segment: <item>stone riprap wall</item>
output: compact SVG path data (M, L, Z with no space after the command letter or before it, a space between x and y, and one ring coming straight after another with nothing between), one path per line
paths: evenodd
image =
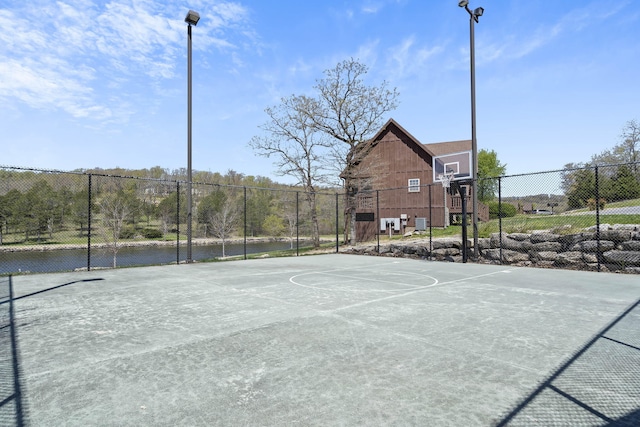
M529 233L495 233L489 238L478 238L480 262L526 266L562 268L572 269L623 272L640 274L640 225L613 225L603 224L600 228L600 241L593 227L578 233L568 234L561 234L548 231L538 231ZM379 253L375 244L347 248L341 252L375 255L424 258L446 261L462 262L462 244L461 239L452 238L432 239L431 247L428 239L381 242ZM473 240L468 241L468 256L470 261L473 254Z

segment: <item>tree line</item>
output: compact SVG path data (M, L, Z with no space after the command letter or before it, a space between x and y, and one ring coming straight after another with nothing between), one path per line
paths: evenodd
M0 192L0 244L7 244L7 236L12 236L11 243L54 242L64 243L61 236L69 240L86 236L89 231L89 219L92 218L91 232L112 247L115 255L123 240L132 238L163 239L174 238L181 224L185 224L187 209L185 184L180 185L180 181L133 177L143 175L145 171L121 171L126 177L120 177L99 173L38 173L34 171L2 170L2 188ZM335 192L328 188L320 188L326 192L318 198L318 209L324 219L312 230L308 210L302 202L306 196L300 188L275 183L267 178L248 176L230 170L225 175L214 173L195 174L203 180L193 184L195 237L216 237L224 241L233 236L287 236L293 239L296 231L301 231L305 237L317 232L312 238L319 240L319 233L335 233Z
M603 207L605 203L640 198L640 123L636 120L630 120L623 127L619 138L620 142L613 147L593 156L589 162L581 163L570 163L565 166L562 179L562 187L568 200L568 207L571 209L588 207L594 210L596 205Z

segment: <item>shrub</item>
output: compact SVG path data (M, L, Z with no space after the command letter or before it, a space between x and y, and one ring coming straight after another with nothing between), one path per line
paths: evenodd
M517 211L515 206L509 203L502 203L501 208L501 213L499 208L500 206L498 202L493 201L487 203L489 210L490 219L496 219L500 217L499 212L502 218L510 217L514 217Z
M135 237L137 233L136 232L135 228L130 226L126 226L121 229L119 234L119 238L124 239L131 239Z
M596 202L595 198L591 198L587 200L587 206L589 210L596 210ZM600 210L604 209L604 208L606 204L606 200L602 198L600 198L598 204L598 206Z
M163 234L161 230L156 229L152 228L145 228L142 232L142 234L145 238L152 239L162 238Z

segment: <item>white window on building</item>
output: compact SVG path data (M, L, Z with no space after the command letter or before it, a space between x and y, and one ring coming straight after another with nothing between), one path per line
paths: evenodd
M411 192L420 192L420 179L415 178L413 179L409 179L408 182L408 191Z

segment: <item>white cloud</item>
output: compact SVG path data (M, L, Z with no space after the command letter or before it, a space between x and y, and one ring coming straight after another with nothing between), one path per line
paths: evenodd
M361 11L366 14L374 14L378 12L383 6L383 5L380 1L375 2L371 1L368 1L362 6Z
M415 36L411 35L402 40L399 45L390 47L387 51L389 74L395 79L400 79L414 76L422 72L430 59L444 51L444 47L439 45L431 46L417 46Z
M500 35L500 41L489 41L476 47L477 60L479 64L502 59L510 60L523 58L555 42L566 34L587 31L592 26L617 15L625 8L625 4L619 4L612 9L602 10L602 5L596 2L589 5L572 10L554 22L542 24L529 31L524 27L517 24L514 28L518 35ZM461 53L468 58L469 53L468 48Z
M356 52L353 56L356 59L360 62L366 64L371 67L375 66L377 59L378 54L379 40L374 40L360 46ZM342 58L339 60L343 60L347 58Z
M103 89L120 89L130 85L136 90L151 89L163 93L161 81L176 78L178 59L185 55L186 25L182 20L187 8L170 3L166 4L150 0L113 0L107 3L95 0L69 0L54 2L35 8L16 0L0 9L0 100L10 103L18 101L37 109L59 109L75 117L84 117L99 121L118 119L125 120L133 111L123 103L123 97L103 93ZM212 47L233 51L238 49L232 39L252 32L246 29L247 11L240 3L224 2L201 2L199 11L202 18L197 28L198 42L193 49L208 49ZM242 58L236 54L232 60L237 68L243 66ZM28 10L30 19L23 18Z

